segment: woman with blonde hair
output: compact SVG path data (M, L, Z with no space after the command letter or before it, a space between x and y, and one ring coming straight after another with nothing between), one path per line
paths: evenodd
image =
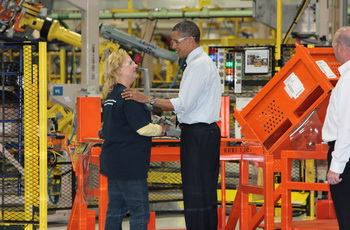
M105 97L103 104L103 120L102 135L105 140L102 146L102 152L100 158L100 172L104 175L108 177L108 203L107 216L105 230L121 230L123 218L130 212L130 230L146 230L149 218L149 206L147 178L150 161L150 154L152 141L151 136L157 136L164 135L169 126L161 124L161 125L151 123L151 114L148 108L145 104L134 101L127 101L120 96L123 90L130 87L137 77L137 70L138 66L130 57L125 50L121 49L113 53L106 59L104 69L104 75L105 83L103 89Z

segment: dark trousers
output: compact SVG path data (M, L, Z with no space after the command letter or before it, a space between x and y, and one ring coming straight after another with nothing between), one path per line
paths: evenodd
M330 185L330 190L336 213L340 230L350 230L350 163L348 162L345 167L344 172L339 176L343 179L342 180L339 184L334 185ZM330 167L330 164L332 157L331 153L333 152L335 142L331 142L327 144L329 145L328 157L328 164Z
M220 161L220 130L216 123L210 124L197 123L199 124L186 125L182 125L181 132L181 148L180 152L184 207L186 226L186 230L217 230L218 219L217 212L217 190Z

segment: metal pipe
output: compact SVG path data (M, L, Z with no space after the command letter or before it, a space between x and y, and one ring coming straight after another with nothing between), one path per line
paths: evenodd
M277 4L276 21L276 47L275 58L276 60L280 60L281 58L281 53L282 35L282 24L283 26L282 19L282 11L283 9L282 0L277 0Z
M138 69L139 71L144 73L144 94L149 96L150 94L150 80L149 73L147 68L139 67Z
M133 34L132 31L132 19L128 19L128 34ZM128 10L132 10L133 8L133 0L128 0Z
M47 113L47 100L48 102L47 93L47 68L46 70L47 62L47 46L46 42L39 42L39 105L39 160L39 171L40 197L39 206L40 210L39 219L39 229L47 229L48 209L48 198L47 193L48 189L47 182L48 163L47 154L47 122L48 118Z
M252 17L252 10L212 10L205 8L199 11L170 11L166 9L163 9L159 11L152 11L142 12L144 11L136 12L103 12L99 13L99 18L102 19L158 19L181 18L216 18L239 17ZM55 13L57 14L52 14L47 17L56 19L67 20L81 19L81 14L79 13L59 14Z
M62 83L65 83L66 73L66 50L64 49L60 49L59 55L60 59L60 81L58 82Z
M342 7L339 9L343 9L341 15L341 25L339 26L348 26L349 22L348 24L348 0L343 0L342 3Z

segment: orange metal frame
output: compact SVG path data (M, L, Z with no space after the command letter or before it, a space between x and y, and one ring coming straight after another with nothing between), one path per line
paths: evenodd
M67 228L69 230L77 230L75 229L84 230L95 230L95 224L96 215L95 211L88 209L88 204L85 199L87 194L86 193L86 189L84 179L86 176L86 170L87 168L83 166L90 160L91 156L89 155L78 154L75 160L74 165L74 170L77 177L77 182L78 186L76 192L73 205L72 210Z
M339 74L337 68L340 64L335 57L332 48L306 48L303 46L297 46L295 55L286 64L261 90L247 105L242 111L235 110L234 116L242 127L242 133L245 138L256 139L265 147L266 153L274 155L276 159L280 158L280 154L282 150L294 149L293 144L288 137L313 111L318 110L318 115L321 122L323 122L329 99L329 94L339 78L328 78L318 66L315 61L325 61L337 77ZM287 84L286 80L291 78L295 75L303 88L299 88L297 83L292 84ZM292 90L300 90L300 94L296 94L295 98L288 94L288 87Z
M269 155L252 155L244 154L242 158L240 166L240 183L239 187L240 199L241 210L240 215L240 230L255 229L258 227L264 216L264 223L263 225L264 229L272 229L274 224L274 187L273 160L273 156ZM264 178L264 182L263 186L258 186L249 184L249 162L259 163L263 169ZM264 204L257 213L255 205L249 205L249 194L258 194L264 196Z
M107 178L100 174L98 175L99 189L90 188L87 186L86 179L89 174L89 164L95 164L99 165L99 155L101 151L101 147L93 147L97 144L103 141L96 138L96 132L100 127L100 114L90 112L97 111L100 107L100 102L98 98L87 98L77 99L78 115L78 137L77 144L82 143L90 143L83 153L76 153L70 152L73 164L73 168L78 179L78 185L72 211L67 229L71 230L75 229L86 230L94 229L95 224L96 212L88 209L87 197L99 197L99 207L98 211L99 221L99 229L104 229L108 201L107 186ZM262 153L263 149L261 145L257 144L257 140L245 140L229 138L230 134L229 124L230 110L229 111L230 102L229 97L223 97L221 115L222 119L218 124L221 128L221 133L223 137L221 143L221 155L220 159L222 168L225 168L225 162L229 160L240 160L243 154L258 154ZM151 154L151 161L180 161L180 149L179 144L180 140L174 140L154 139ZM222 206L219 210L219 229L225 229L226 225L226 189L225 170L222 170ZM156 229L156 214L152 211L148 229ZM239 146L235 146L236 142L244 142L244 144ZM90 99L94 103L89 103Z
M234 215L233 222L229 219L226 229L235 229L236 219L240 218L241 224L241 229L255 229L264 219L264 229L337 229L334 211L330 200L322 202L318 205L326 208L328 215L316 215L319 217L334 218L325 220L319 219L308 221L292 222L291 190L329 191L328 184L298 182L291 182L292 159L326 159L326 148L318 144L314 150L306 151L296 151L290 138L291 133L300 127L313 111L317 111L319 119L323 123L329 99L329 94L339 78L339 73L337 69L340 65L334 55L332 48L306 48L302 46L297 46L295 55L290 60L268 83L252 100L242 111L235 111L234 116L242 127L242 132L245 137L259 140L264 149L264 154L273 156L273 158L265 158L263 162L264 168L264 186L272 186L264 195L264 204L257 213L254 206L249 205L246 193L255 194L262 194L262 189L251 187L247 188L245 179L247 174L243 161L240 173L242 179L239 186L240 196L236 197L233 209L244 209L241 213ZM292 76L296 76L299 84L303 86L302 91L294 97L288 94L286 80ZM281 199L282 216L281 223L273 223L271 215L273 207ZM315 61L325 61L337 78L328 78ZM270 180L274 171L282 174L280 185L275 189ZM270 167L272 161L275 166L272 172ZM315 223L321 223L324 225L315 227Z
M77 142L84 142L84 139L89 138L98 138L98 131L101 127L101 97L78 97L77 100Z
M94 230L96 222L96 211L88 209L87 197L98 197L100 206L99 213L100 217L99 222L100 229L104 229L104 221L106 202L107 180L101 175L99 175L99 189L89 188L87 183L89 174L89 164L99 164L99 160L100 148L92 148L96 143L100 143L103 141L98 139L98 131L101 127L101 98L97 97L77 97L77 144L85 142L92 142L88 147L88 152L80 153L73 153L70 151L72 147L68 148L71 157L73 168L77 178L77 188L72 209L72 211L67 229L70 230Z
M86 149L87 154L78 154L75 158L74 168L78 181L78 186L68 227L68 230L78 229L83 230L93 230L95 225L96 212L88 209L87 201L86 197L98 197L99 201L99 207L98 211L99 221L99 229L104 230L108 200L107 188L108 188L106 177L100 174L98 176L98 181L99 185L98 189L88 188L86 184L86 178L89 172L88 168L90 164L94 164L99 165L99 155L101 152L101 147L92 147L96 144L102 142L98 140L90 139L91 147ZM239 160L244 159L245 153L251 153L246 155L252 157L257 157L258 161L261 157L265 158L270 156L258 154L264 149L260 146L229 146L234 142L242 140L238 139L226 139L222 141L221 156L221 167L225 168L226 161ZM151 159L153 161L179 161L179 147L172 147L166 146L163 142L160 146L152 148ZM218 209L219 217L219 229L227 229L226 218L226 187L225 170L222 170L221 175L222 199L222 206ZM156 230L156 215L154 211L151 214L148 230ZM174 141L168 142L173 145Z
M339 229L336 219L331 219L323 220L317 219L313 220L296 222L292 222L292 216L291 193L292 190L302 190L309 191L307 190L318 191L329 191L329 184L323 183L294 182L291 180L292 160L295 159L305 159L303 160L312 159L327 159L327 154L328 146L322 145L318 145L317 150L313 151L292 151L290 150L282 151L282 157L281 161L282 169L281 175L282 174L281 182L280 186L282 215L281 228L284 229L294 229L296 230L309 228L310 229L315 229L309 227L317 225L315 224L323 223L323 225L317 227L317 229ZM333 204L329 199L328 203L328 207L324 206L322 212L332 213L335 218Z

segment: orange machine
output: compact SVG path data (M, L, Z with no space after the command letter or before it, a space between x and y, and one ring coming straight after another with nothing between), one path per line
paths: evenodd
M289 139L290 134L300 126L313 111L317 111L318 116L321 122L323 122L329 98L330 92L335 85L338 79L339 73L337 69L340 65L334 56L332 48L307 48L299 45L295 48L296 53L286 64L251 101L242 111L235 111L234 116L242 127L241 131L245 138L256 139L263 145L267 153L275 156L275 158L280 158L280 150L293 149L293 144ZM331 71L328 77L325 73L327 70L327 65Z
M104 224L103 213L104 213L107 200L107 180L102 175L98 174L99 188L96 188L89 186L90 168L92 164L98 165L99 161L100 148L93 147L103 141L98 138L98 131L101 127L101 98L97 97L78 97L76 106L77 108L77 142L73 145L69 146L69 151L73 168L77 178L77 188L72 209L72 211L67 229L72 230L78 229L81 230L91 230L95 229L96 217L96 211L88 209L88 200L90 197L95 198L99 198L99 203L103 204L99 210L99 215L103 216L99 220L102 230L104 227L103 222Z
M295 54L290 60L268 83L251 101L242 111L235 111L234 116L242 127L242 133L245 138L258 139L264 149L264 153L274 157L261 160L258 156L250 158L243 154L241 164L241 177L238 194L233 206L239 206L233 214L231 210L230 217L225 229L235 229L238 217L240 221L240 229L255 229L259 226L265 229L337 229L336 219L304 221L301 223L292 221L292 215L291 194L292 190L329 191L329 185L324 183L304 182L291 182L291 160L296 159L326 159L327 147L321 144L321 129L325 116L331 91L339 78L339 73L337 69L340 65L334 55L332 48L307 48L297 45ZM262 187L250 186L246 178L245 163L248 159L253 162L258 161L263 166L264 176ZM264 196L264 204L259 210L253 205L248 203L247 194L258 194ZM274 206L280 201L282 216L280 223L274 223ZM329 217L334 217L333 212L332 202L329 200L322 203L322 207L326 207L326 212L330 213ZM271 184L275 171L281 175L281 181L278 186ZM317 225L321 222L323 226ZM265 192L266 188L270 192Z

